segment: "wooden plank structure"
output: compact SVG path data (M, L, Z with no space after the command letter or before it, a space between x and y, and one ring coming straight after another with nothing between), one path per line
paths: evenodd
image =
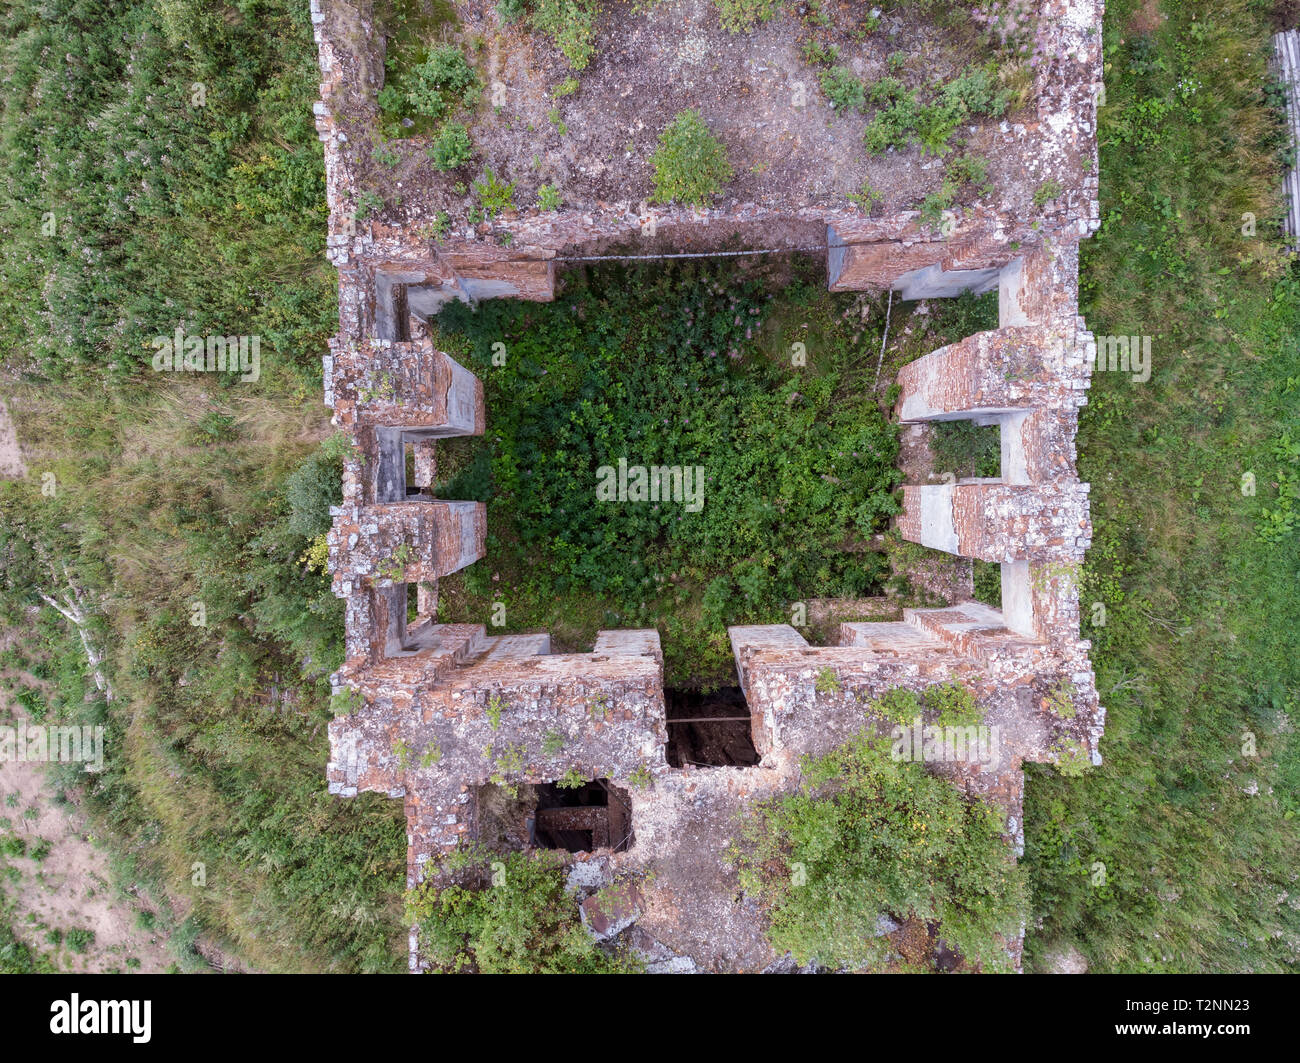
M1286 94L1286 113L1292 148L1295 154L1285 179L1285 188L1288 204L1284 223L1287 237L1287 247L1294 251L1300 241L1300 164L1297 160L1300 155L1300 30L1288 30L1276 34L1273 39L1274 65L1275 74Z

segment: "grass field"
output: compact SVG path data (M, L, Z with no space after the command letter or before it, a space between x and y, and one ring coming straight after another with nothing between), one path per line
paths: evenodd
M1037 916L1027 941L1031 963L1062 945L1074 945L1101 971L1255 971L1295 969L1300 951L1300 823L1296 821L1300 750L1295 728L1300 712L1300 547L1292 518L1300 431L1300 281L1276 247L1280 145L1268 94L1269 7L1245 1L1162 5L1163 19L1148 33L1150 6L1122 0L1106 6L1106 99L1100 119L1102 228L1083 250L1084 312L1094 333L1152 335L1154 372L1146 385L1117 373L1095 375L1078 440L1080 476L1092 484L1094 543L1085 566L1084 617L1105 619L1085 626L1108 719L1101 768L1074 782L1036 768L1027 791L1027 852Z

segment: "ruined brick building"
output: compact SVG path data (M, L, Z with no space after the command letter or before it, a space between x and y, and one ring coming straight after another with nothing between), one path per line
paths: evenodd
M356 709L330 724L329 789L346 798L366 789L404 800L408 829L408 884L419 882L425 862L484 830L482 801L491 781L546 787L574 766L609 783L609 804L535 808L528 821L535 830L573 840L598 881L622 870L656 870L629 915L653 970L759 970L777 962L762 934L761 915L738 892L722 854L738 808L796 785L800 755L827 751L862 725L862 703L900 685L917 690L956 678L966 682L1002 738L997 762L944 765L953 782L1004 811L1008 837L1022 842L1023 763L1085 758L1096 764L1104 718L1080 626L1077 570L1090 540L1087 485L1077 481L1074 439L1092 368L1093 344L1077 311L1077 243L1097 228L1095 101L1100 79L1100 0L1038 0L1044 56L1035 68L1032 111L980 133L1008 171L997 193L933 232L912 208L887 204L869 217L844 199L797 186L761 202L727 202L715 209L647 209L638 188L619 201L589 200L552 212L524 210L432 240L421 223L422 190L408 186L403 218L356 222L357 186L382 69L382 40L365 1L311 0L323 79L316 123L324 145L330 210L329 256L339 272L340 329L325 363L326 402L355 443L329 540L334 592L346 602L346 661L335 683L356 692ZM1002 566L1002 610L964 599L944 608L906 610L899 622L843 623L836 645L812 645L790 625L732 627L730 636L758 763L748 767L673 767L664 756L668 732L659 634L654 630L603 630L588 653L551 653L547 634L492 636L487 626L437 623L436 581L483 558L490 508L430 497L439 438L483 433L487 419L480 380L430 343L422 323L448 299L552 299L565 260L636 249L643 255L822 245L832 290L892 291L905 300L998 290L1000 326L932 352L902 369L897 414L904 426L959 419L1000 426L1000 476L905 487L898 529L912 543ZM1060 191L1041 204L1031 194L1046 182ZM549 753L548 734L562 736L563 753ZM411 969L422 963L412 932Z

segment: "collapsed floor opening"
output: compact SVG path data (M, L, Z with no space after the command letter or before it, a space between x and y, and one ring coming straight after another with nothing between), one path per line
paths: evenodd
M620 852L630 849L634 841L630 801L627 791L601 778L571 786L562 779L554 782L535 784L521 784L513 788L491 784L479 787L475 795L478 821L477 839L494 849L544 848L578 853L607 849Z
M565 786L562 781L535 785L536 805L531 821L530 841L535 847L580 852L609 848L617 852L626 851L632 843L631 808L627 792L613 785L606 779L596 779L576 787Z
M707 693L699 689L665 688L665 699L668 736L666 757L671 767L749 766L758 765L760 758L753 741L750 715L743 691L739 686L721 688Z

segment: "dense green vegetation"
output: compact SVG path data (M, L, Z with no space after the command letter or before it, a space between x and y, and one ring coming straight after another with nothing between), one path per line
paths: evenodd
M23 974L52 973L57 969L52 961L39 950L27 945L15 935L5 913L0 913L0 974Z
M420 926L423 956L439 970L470 973L571 973L592 974L633 972L641 967L632 955L609 952L597 946L581 922L572 895L565 891L566 867L559 854L546 850L499 854L481 847L465 847L447 856L423 884L407 893L406 923Z
M403 965L398 913L405 854L400 807L380 799L338 802L322 787L329 670L341 660L341 612L322 575L305 573L299 558L320 526L324 492L338 492L338 461L317 449L326 431L318 360L335 325L335 276L323 258L326 214L321 156L310 112L319 79L306 4L284 0L219 8L184 0L164 4L55 1L5 4L0 165L0 358L32 468L28 481L0 486L0 618L23 637L5 665L52 685L48 697L23 696L52 722L99 724L107 727L105 771L89 778L74 764L54 766L56 785L84 787L82 803L118 840L123 881L191 902L190 916L174 936L183 967L201 963L192 946L203 936L267 970L396 970ZM179 324L189 333L260 334L263 372L256 384L149 372L153 338ZM72 587L86 604L86 635L102 654L116 697L111 703L90 683L82 640L36 593L59 595Z
M468 160L471 150L470 138L462 120L473 115L483 87L482 80L458 45L435 42L459 25L456 13L449 0L382 0L375 8L385 32L384 83L377 96L382 136L393 137L426 133L434 133L433 158L438 170L449 170Z
M885 556L867 543L897 509L896 435L870 394L872 359L837 312L847 298L828 295L812 276L790 286L779 307L758 280L738 280L732 267L657 266L638 269L607 268L573 280L553 305L488 301L475 310L453 303L439 316L440 340L482 378L493 421L485 439L461 444L460 472L437 495L490 502L489 562L463 571L464 596L445 596L448 620L486 623L495 600L505 602L508 625L572 628L575 619L592 617L580 637L590 640L596 627L657 626L662 633L670 683L724 682L733 670L727 624L788 621L791 603L811 597L859 597L872 591L886 569ZM682 468L684 492L672 500L636 499L631 477L625 499L602 500L601 483L614 487L620 459L630 466Z
M894 760L888 739L867 728L842 746L820 758L805 758L800 790L756 806L733 852L746 892L761 899L769 915L768 935L776 951L790 950L799 963L853 969L882 967L897 946L877 931L881 915L937 924L936 934L969 963L990 971L1010 967L1003 943L1018 934L1026 903L1025 875L1001 835L1001 817L988 805L967 799L951 783L928 773L921 762ZM940 697L939 722L967 722L968 714L948 703L961 701L960 688ZM880 710L893 719L909 720L922 710L914 695Z
M1095 374L1078 442L1081 478L1091 481L1094 542L1086 564L1083 612L1107 720L1102 766L1073 781L1036 769L1027 792L1027 858L1037 915L1028 939L1031 960L1040 961L1058 945L1074 945L1102 971L1228 971L1296 969L1300 922L1294 877L1300 862L1300 737L1297 695L1300 685L1300 537L1273 533L1276 515L1295 505L1286 495L1297 474L1296 424L1300 423L1300 277L1277 252L1278 127L1266 93L1270 5L1240 0L1163 7L1168 20L1149 33L1133 28L1137 2L1116 0L1106 10L1107 102L1100 119L1102 230L1083 248L1084 310L1094 332L1152 335L1155 370L1145 385L1116 372ZM1247 472L1258 482L1256 494L1242 492Z
M11 2L2 9L5 87L0 102L0 287L0 350L11 363L19 355L50 379L128 379L153 357L152 339L182 325L188 334L261 335L263 374L315 387L313 353L331 327L334 308L331 273L321 254L326 217L322 169L309 100L315 74L307 9L299 3L257 3L221 10L192 0L156 4L54 0L44 4Z
M997 477L1000 473L1001 458L999 428L995 425L981 426L972 421L935 422L931 427L931 449L936 475L950 474L958 479L974 477Z

